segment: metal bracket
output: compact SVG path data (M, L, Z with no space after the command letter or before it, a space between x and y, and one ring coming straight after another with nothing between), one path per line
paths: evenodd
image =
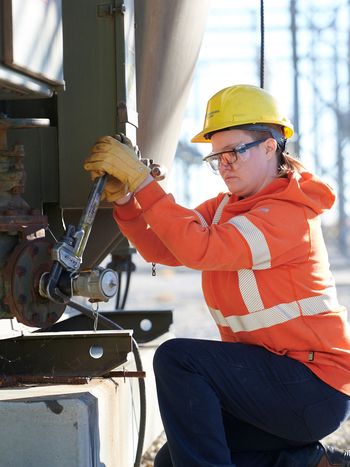
M8 339L0 340L0 375L15 376L27 375L65 377L91 377L102 376L127 361L127 355L132 349L132 333L129 329L121 331L103 331L63 332L47 333L35 332Z
M173 320L173 314L172 310L119 310L114 311L107 311L98 313L117 324L124 329L132 329L134 339L139 343L147 343L168 332ZM92 330L95 322L84 315L77 315L61 321L54 324L49 327L45 328L45 332ZM101 319L98 323L97 329L107 329Z

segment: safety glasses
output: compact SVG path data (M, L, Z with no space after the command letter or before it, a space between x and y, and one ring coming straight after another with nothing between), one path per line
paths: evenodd
M249 157L248 150L256 146L267 140L269 138L264 138L248 143L243 143L231 149L228 149L224 151L214 153L212 152L207 156L205 156L202 160L208 163L211 169L215 174L219 174L219 169L221 165L226 167L231 166L238 161L246 161Z

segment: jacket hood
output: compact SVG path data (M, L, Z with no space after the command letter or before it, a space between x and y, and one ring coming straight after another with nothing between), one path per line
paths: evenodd
M319 215L332 207L335 201L335 195L334 190L317 176L307 171L300 172L290 172L287 178L277 178L262 190L254 195L240 200L238 200L236 196L232 196L232 201L241 208L248 209L252 208L256 203L265 199L274 199L288 201L300 204L312 209Z
M305 171L300 173L296 172L289 174L289 183L287 188L283 194L289 199L304 205L312 209L319 214L331 208L334 204L336 197L333 188L318 177L310 172Z

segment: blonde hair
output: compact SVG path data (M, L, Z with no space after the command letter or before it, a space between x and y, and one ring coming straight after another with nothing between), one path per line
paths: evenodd
M276 152L277 156L277 178L287 178L289 173L294 172L300 173L306 170L304 165L296 158L292 156L278 145ZM259 131L243 130L246 134L251 136L253 132L255 139L261 139L266 138L267 132L263 131ZM268 125L280 132L281 131L281 127L274 125Z
M288 174L288 173L295 172L301 173L301 172L305 171L305 167L299 160L292 156L287 153L287 152L284 151L279 154L278 155L278 171L277 178L287 178Z

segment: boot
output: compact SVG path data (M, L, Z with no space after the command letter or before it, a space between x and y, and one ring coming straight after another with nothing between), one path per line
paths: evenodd
M316 467L350 467L350 451L338 449L333 447L323 445L319 443L320 456L317 463L313 465Z

